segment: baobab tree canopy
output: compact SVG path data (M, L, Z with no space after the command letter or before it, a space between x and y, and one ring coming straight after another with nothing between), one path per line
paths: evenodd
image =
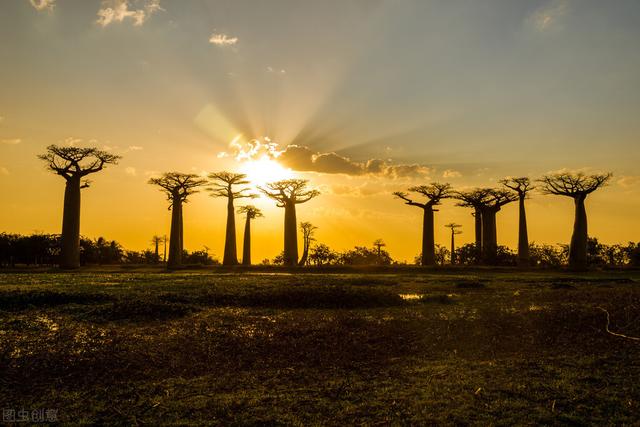
M407 190L410 192L416 193L427 198L427 202L421 203L417 202L409 197L408 193L399 191L392 193L397 197L405 201L407 205L415 206L423 208L427 206L439 205L442 199L451 197L453 193L450 184L433 183L429 185L423 185L411 187Z
M88 175L99 172L109 164L116 164L121 157L93 147L82 148L78 147L63 147L55 145L48 145L46 153L38 156L42 160L46 162L48 169L65 178L66 182L64 201L63 220L61 236L61 245L60 264L62 268L73 269L80 267L80 223L81 189L89 187L89 181L84 179Z
M257 218L262 217L264 216L261 210L258 208L252 205L243 205L245 206L240 206L237 211L237 212L241 214L245 214L247 218L253 219Z
M608 182L613 175L610 173L587 175L581 172L579 173L559 173L547 175L543 177L539 180L542 185L541 191L546 194L561 195L571 197L583 197L593 192Z
M546 194L566 196L574 199L575 207L574 225L571 239L569 255L569 264L571 268L583 270L587 268L587 258L588 230L585 200L588 195L607 183L613 175L610 173L587 175L583 173L557 173L544 176L539 180L542 185L542 192Z
M318 190L307 188L308 180L300 179L288 179L266 184L266 187L258 187L260 191L270 198L277 202L277 206L285 208L284 231L284 259L285 265L294 266L298 263L297 230L296 219L296 212L295 208L296 204L305 203L321 194Z
M48 145L46 153L38 156L42 160L47 162L47 167L52 171L68 180L76 178L80 178L100 171L109 164L116 164L121 157L93 147L65 147L54 145Z
M189 195L193 194L198 192L197 188L207 184L207 180L202 178L196 174L188 174L176 172L170 172L164 173L158 178L151 178L148 182L149 184L159 186L163 192L167 195L167 199L172 202L169 207L170 210L174 202L178 200L181 202L186 203Z
M313 189L307 190L308 180L304 179L287 179L271 183L267 183L265 187L258 187L259 190L269 197L276 201L278 207L284 207L288 203L292 203L297 204L304 203L320 195L320 191Z

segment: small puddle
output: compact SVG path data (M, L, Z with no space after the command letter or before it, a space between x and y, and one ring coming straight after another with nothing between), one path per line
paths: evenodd
M413 293L411 294L399 294L400 297L404 300L417 300L419 299L424 295L420 294Z

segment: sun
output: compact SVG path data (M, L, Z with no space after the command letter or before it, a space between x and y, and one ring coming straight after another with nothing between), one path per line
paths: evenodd
M247 175L248 180L253 184L257 186L263 186L267 183L285 179L289 179L293 177L293 173L291 170L284 167L276 161L265 154L261 158L244 162L240 169L241 172Z

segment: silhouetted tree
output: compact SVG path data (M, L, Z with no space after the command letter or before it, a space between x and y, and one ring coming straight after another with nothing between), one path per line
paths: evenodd
M588 195L607 183L613 174L609 173L603 174L586 175L582 173L558 173L545 176L539 180L543 184L542 192L546 194L559 195L573 198L575 206L575 218L569 253L569 267L575 269L586 269L588 261L587 256L588 235L587 224L587 218L585 206L585 200Z
M308 264L309 249L311 244L311 242L315 240L313 235L317 227L313 225L309 222L301 222L300 225L300 230L303 234L303 253L298 263L299 266L303 266Z
M377 255L380 259L382 255L382 248L385 247L386 247L386 243L381 239L377 239L373 242L373 246L376 250Z
M155 259L154 263L157 264L160 260L159 246L162 244L165 237L161 236L154 235L152 238L151 242L154 247L154 259Z
M117 164L120 157L95 148L65 147L49 145L45 154L37 156L42 160L46 162L48 169L64 178L66 182L64 199L63 218L61 238L60 267L66 269L75 269L80 267L80 225L81 189L89 187L90 182L84 178L91 174L99 172L108 164Z
M326 244L320 244L315 245L311 250L309 257L312 262L317 266L321 266L326 265L333 263L338 259L339 255L328 247Z
M277 206L285 209L284 228L284 264L288 266L295 266L298 261L297 230L296 213L296 204L304 203L318 196L320 192L316 190L307 190L308 180L300 179L288 179L266 184L266 188L258 187L264 194L277 202Z
M392 263L392 260L388 252L380 247L380 251L375 247L371 249L363 246L357 246L352 250L346 251L339 255L339 263L346 265L388 265Z
M555 246L546 244L538 245L533 242L531 242L529 246L530 261L530 265L547 268L550 267L560 267L566 264L567 258L567 254L561 246Z
M197 192L196 188L200 187L208 183L206 180L195 174L187 174L174 172L165 173L159 178L151 178L148 183L159 186L166 195L170 203L169 208L172 212L169 253L167 265L170 268L182 265L183 247L183 203L187 202L188 196Z
M252 205L246 205L238 208L238 213L245 214L246 219L245 221L245 225L243 243L243 250L242 265L248 266L251 265L251 220L256 218L263 217L263 215L260 209Z
M452 197L450 184L431 183L433 184L412 187L407 190L416 193L427 198L427 202L421 203L417 202L410 198L406 192L393 192L395 196L405 201L405 204L418 207L423 210L422 256L422 265L436 265L435 255L434 220L434 206L439 205L442 199Z
M457 229L461 227L461 225L453 223L448 223L450 224L445 225L445 227L450 229L451 231L451 250L450 248L451 264L455 264L456 260L455 253L455 235L463 233L461 231L457 230Z
M528 193L535 188L531 184L529 178L525 177L520 177L518 178L508 178L500 181L504 186L512 190L517 194L519 202L519 222L518 245L518 264L521 266L529 266L529 247L526 216L525 205L525 201Z
M496 264L498 259L497 229L496 222L496 216L503 206L516 200L517 196L508 190L492 189L488 188L486 189L478 189L468 193L459 193L458 197L463 201L460 205L473 207L480 211L482 220L482 255L481 259L488 265ZM469 201L465 200L466 197Z
M482 222L482 209L483 203L487 196L488 189L473 189L475 190L456 192L454 197L461 201L458 206L474 208L472 215L474 216L475 236L475 247L476 253L474 258L478 264L481 260L483 251L482 242L483 237Z
M223 258L223 265L238 265L237 254L236 237L234 200L241 198L254 198L258 195L245 193L250 188L243 188L235 192L233 187L237 185L245 185L250 183L246 178L246 174L235 173L224 171L222 172L212 173L208 176L211 181L212 187L207 189L212 197L225 197L227 200L227 216L225 242L225 246Z

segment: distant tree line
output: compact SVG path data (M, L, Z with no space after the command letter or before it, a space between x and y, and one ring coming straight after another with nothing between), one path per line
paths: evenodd
M61 236L53 234L39 234L25 235L0 233L0 267L13 267L22 265L31 266L54 266L59 264L60 260ZM156 251L151 249L140 251L126 250L120 243L100 237L96 239L91 239L80 236L79 260L81 265L146 264L151 265L163 263L162 256ZM185 250L182 255L185 264L215 265L220 263L211 256L206 249L190 252Z

